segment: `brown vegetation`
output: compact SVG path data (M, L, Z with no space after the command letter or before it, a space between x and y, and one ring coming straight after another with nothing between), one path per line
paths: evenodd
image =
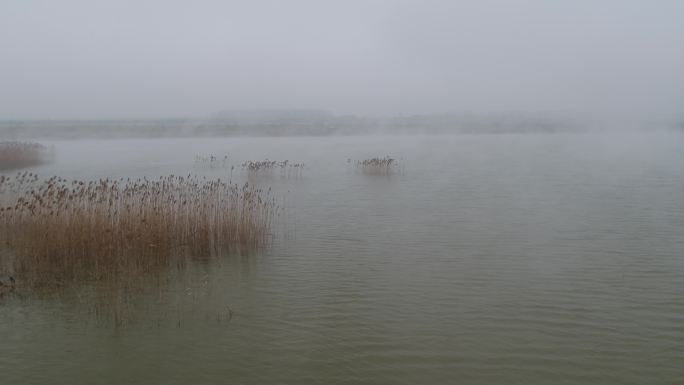
M47 147L38 143L24 142L15 142L9 141L7 142L0 142L0 170L4 170L15 169L39 165L47 161L48 159L49 152Z
M0 240L10 254L12 272L22 286L41 287L77 283L121 280L134 275L143 275L174 264L182 264L187 256L205 256L217 252L242 251L263 246L268 242L272 220L279 210L271 193L246 184L242 186L206 178L172 176L151 180L146 179L128 180L69 181L56 177L41 181L34 174L23 173L14 178L0 177L0 190L5 198L9 196L12 203L0 208Z

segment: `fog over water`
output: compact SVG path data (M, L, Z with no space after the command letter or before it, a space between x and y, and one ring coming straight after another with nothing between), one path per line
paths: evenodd
M506 112L547 113L631 124L681 120L684 101L684 25L681 21L684 3L676 0L648 1L621 0L577 1L364 1L195 1L65 1L7 0L0 5L0 119L68 119L205 117L221 110L314 108L355 115L392 115L470 112L480 114Z
M606 385L683 384L684 373L684 0L585 0L347 0L194 0L0 0L0 384L351 384Z

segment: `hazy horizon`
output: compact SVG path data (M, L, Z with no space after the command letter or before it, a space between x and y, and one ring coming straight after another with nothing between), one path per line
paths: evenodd
M496 114L500 113L555 114L593 119L598 118L681 120L684 97L684 25L680 21L684 3L676 1L580 1L576 2L516 1L459 2L455 1L353 1L333 4L317 1L195 2L191 5L179 1L103 2L70 0L58 2L34 1L7 1L0 5L0 85L0 119L123 119L205 117L223 110L320 109L343 115L386 116L425 114Z

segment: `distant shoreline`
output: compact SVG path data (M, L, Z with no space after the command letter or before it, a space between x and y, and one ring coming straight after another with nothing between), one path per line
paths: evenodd
M579 121L542 118L507 117L447 116L423 116L376 118L314 114L303 116L292 115L273 115L266 116L233 117L225 116L207 119L73 120L0 120L0 140L96 139L178 137L249 137L328 136L438 134L481 134L580 133L610 131L605 127L592 125ZM649 131L684 131L684 123L649 127ZM624 130L636 132L636 128L631 129L620 126Z

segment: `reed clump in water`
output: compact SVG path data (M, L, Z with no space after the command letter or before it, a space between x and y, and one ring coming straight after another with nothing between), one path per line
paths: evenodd
M49 153L48 148L42 144L30 142L24 142L6 141L4 142L0 142L0 170L5 170L22 168L34 166L42 164L48 161Z
M195 156L195 163L198 164L207 165L211 167L227 167L229 158L227 154L222 157L211 154L205 155L199 154Z
M182 259L190 255L202 256L218 252L242 251L263 246L268 243L272 221L279 209L271 192L255 188L247 184L240 186L219 180L208 180L204 178L172 176L151 180L146 179L128 180L69 181L56 177L41 181L34 177L21 174L15 178L0 178L0 189L16 194L14 203L0 208L0 239L11 255L13 275L24 284L32 288L86 282L116 281L151 272L156 272L165 267L184 263Z
M377 157L356 161L356 167L366 174L381 175L388 175L392 174L398 170L398 164L397 160L388 156L382 157L384 158Z
M288 160L280 161L272 161L268 159L261 161L247 161L241 164L242 169L247 171L250 175L272 175L277 169L282 177L299 177L302 175L302 171L304 167L304 163L293 163Z

